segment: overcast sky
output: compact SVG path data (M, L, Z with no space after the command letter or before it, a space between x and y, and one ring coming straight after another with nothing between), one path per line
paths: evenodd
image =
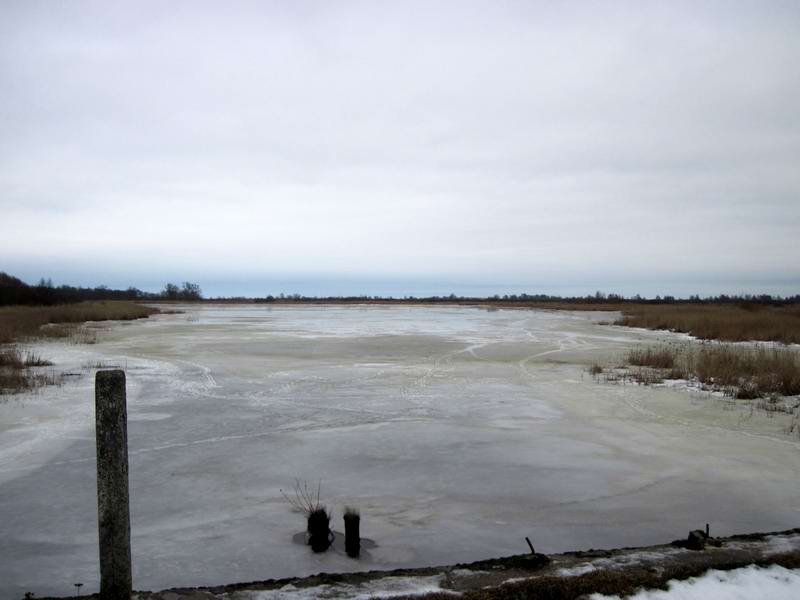
M197 280L207 294L322 293L444 293L466 291L611 291L676 294L757 291L800 294L800 2L499 2L297 2L49 2L1 0L0 5L0 269L34 282L43 275L61 283L159 288L167 280Z

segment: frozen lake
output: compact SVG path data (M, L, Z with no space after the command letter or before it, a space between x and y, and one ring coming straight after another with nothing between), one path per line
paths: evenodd
M666 335L595 324L613 314L404 306L185 306L186 313L115 325L101 331L96 345L45 344L35 349L71 375L63 387L0 400L0 598L74 593L73 583L84 582L83 593L97 591L98 580L92 364L119 365L127 371L134 587L140 589L219 584L314 573L445 564L526 552L525 535L543 552L664 542L710 522L714 534L783 529L800 525L800 442L783 433L783 421L726 407L721 401L687 390L601 384L584 371L595 360L612 364L634 343L671 338ZM292 538L306 525L281 496L297 479L322 482L323 501L335 512L334 529L341 531L343 505L357 506L362 512L362 535L377 543L357 562L336 551L317 556Z

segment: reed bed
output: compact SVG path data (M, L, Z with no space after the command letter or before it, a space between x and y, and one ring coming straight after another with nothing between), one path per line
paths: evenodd
M698 346L691 344L673 344L653 347L635 348L629 351L625 358L625 364L636 368L632 370L609 372L606 378L611 380L625 378L648 384L660 383L666 379L681 379L694 380L705 389L720 391L734 398L747 399L800 395L800 351L784 347L773 347L761 344L749 345L718 343L705 343ZM590 372L597 374L593 364Z
M129 320L147 317L158 312L156 309L125 301L105 301L53 306L12 306L0 308L0 395L32 390L43 386L60 384L62 378L53 371L41 368L52 366L51 362L29 351L24 352L15 344L44 338L66 339L76 343L94 343L96 336L95 332L78 326L88 321Z
M51 306L12 306L0 308L0 345L39 338L65 338L73 336L75 332L75 325L90 321L123 320L132 320L147 317L158 312L157 309L126 301L103 301Z
M800 305L795 304L780 306L757 304L687 304L636 305L623 306L623 316L614 323L618 325L644 328L654 330L665 330L686 333L703 340L742 341L773 341L788 344L800 343Z

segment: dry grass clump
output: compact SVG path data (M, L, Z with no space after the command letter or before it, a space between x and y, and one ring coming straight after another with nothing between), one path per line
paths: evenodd
M30 390L46 385L59 384L62 378L51 372L33 371L30 367L39 367L52 366L52 363L31 352L22 353L18 348L11 346L0 349L0 395Z
M707 387L722 390L737 398L752 399L773 395L790 396L800 394L800 353L786 348L772 348L760 346L750 347L727 345L704 345L694 356L694 363L691 368L698 380Z
M693 379L706 389L723 392L731 397L745 399L800 395L800 352L787 348L778 348L761 345L703 344L698 347L687 344L653 347L635 348L628 352L625 360L626 364L639 368L616 370L607 373L606 381L630 380L646 384L659 383L666 379Z
M614 323L618 325L644 328L654 330L666 330L687 333L701 339L716 339L726 341L776 341L784 343L800 343L800 305L773 306L756 304L679 304L637 305L623 307L624 316Z
M645 366L662 369L672 369L675 365L677 355L677 351L672 347L649 347L645 348L634 348L627 354L626 363L637 366Z
M48 372L31 372L27 370L20 370L0 368L0 396L10 394L14 394L37 389L41 387L53 385L60 385L63 381L63 376L52 371Z
M5 367L15 369L21 369L29 367L53 366L53 363L30 351L23 353L16 347L11 346L4 348L0 348L0 368Z
M316 490L313 486L309 487L308 482L297 479L294 485L293 493L290 494L281 490L282 495L295 511L303 513L307 521L307 542L314 552L323 552L329 548L333 541L333 535L330 529L330 523L332 515L321 501L321 481L317 483Z

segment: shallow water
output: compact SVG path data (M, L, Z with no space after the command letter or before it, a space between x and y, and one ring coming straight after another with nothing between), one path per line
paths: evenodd
M0 408L0 597L74 593L73 583L83 582L83 594L98 589L92 362L121 366L127 370L134 586L141 589L218 584L331 571L380 569L461 562L527 551L525 535L543 552L664 542L710 522L715 534L790 528L800 524L800 442L783 433L784 422L729 407L716 399L684 390L600 384L584 371L594 360L613 365L631 344L673 338L669 335L598 325L608 314L441 307L321 306L317 307L187 306L186 312L103 328L96 346L46 344L35 349L72 375L64 386L6 400ZM281 496L297 479L322 482L322 499L335 513L334 529L340 530L344 504L362 510L361 535L377 542L356 562L337 551L318 556L292 541L305 524Z

